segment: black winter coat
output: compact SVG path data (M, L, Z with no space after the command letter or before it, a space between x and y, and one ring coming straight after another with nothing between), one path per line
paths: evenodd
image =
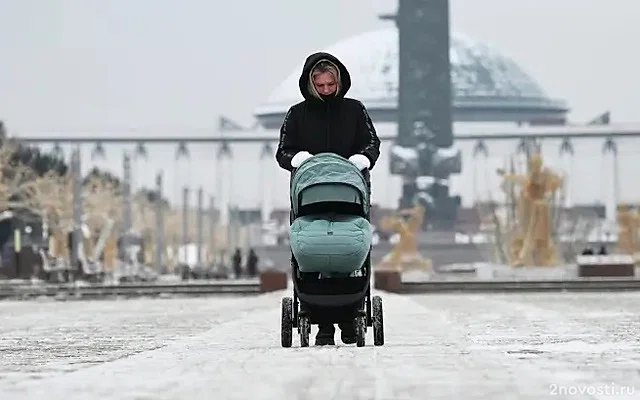
M334 56L327 53L316 53L309 56L306 61L299 82L300 91L306 100L292 106L287 113L281 128L279 144L276 153L276 160L283 169L292 171L291 160L295 154L301 151L306 151L312 154L331 152L347 158L355 154L363 154L370 160L370 170L374 166L379 156L380 141L365 106L357 100L344 97L351 85L350 75L344 64ZM323 59L327 59L336 65L340 70L341 85L340 90L335 97L325 100L320 99L312 95L308 89L310 71L316 63Z

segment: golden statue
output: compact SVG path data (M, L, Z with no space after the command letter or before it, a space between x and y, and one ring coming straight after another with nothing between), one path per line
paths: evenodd
M617 213L617 220L619 229L617 247L617 252L624 254L634 255L640 252L640 237L638 233L640 226L640 213L629 206L619 206Z
M68 235L64 231L60 230L54 230L52 236L49 236L49 252L52 257L56 259L63 260L68 260Z
M418 237L425 215L425 208L420 205L416 205L412 208L399 211L396 216L388 216L382 219L380 226L381 231L396 232L399 234L399 240L389 254L388 253L376 267L382 269L404 270L413 269L431 270L432 266L431 260L423 257L418 250Z
M103 250L103 264L106 272L113 273L115 270L117 265L118 253L117 238L115 234L111 232Z
M526 175L508 174L503 170L498 171L499 175L503 177L504 183L520 187L520 191L516 198L517 205L515 215L516 222L510 233L509 256L511 265L516 266L530 265L539 266L548 266L557 265L557 250L553 238L553 225L551 217L551 199L563 184L563 178L543 166L543 161L540 154L533 154L528 163L528 170Z

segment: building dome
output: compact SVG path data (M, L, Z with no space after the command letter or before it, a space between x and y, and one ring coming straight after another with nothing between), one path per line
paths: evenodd
M550 99L536 81L528 75L513 61L487 46L455 33L451 37L450 55L454 117L455 121L502 122L510 121L519 122L532 121L563 122L568 110L564 102ZM395 27L364 33L341 41L324 50L341 59L349 70L352 78L352 86L347 96L361 100L367 107L373 119L382 122L396 122L398 83L398 32ZM301 62L254 113L261 125L271 129L279 127L288 108L303 99L298 89L298 81L304 60Z

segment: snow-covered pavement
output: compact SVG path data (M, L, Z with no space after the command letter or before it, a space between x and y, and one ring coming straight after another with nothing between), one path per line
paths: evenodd
M329 348L298 348L282 349L279 342L279 299L285 293L274 293L251 298L161 299L79 302L0 302L0 399L120 399L243 399L387 399L391 400L414 399L640 399L640 294L543 294L399 296L384 293L386 346L373 348L370 334L367 348L340 345Z

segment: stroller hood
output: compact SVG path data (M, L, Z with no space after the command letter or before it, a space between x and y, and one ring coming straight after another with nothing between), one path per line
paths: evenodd
M364 212L368 214L370 205L368 185L362 172L352 163L346 159L334 153L320 153L306 160L296 170L291 180L290 193L292 206L294 215L298 215L300 194L306 189L312 186L327 184L339 184L352 186L358 190L361 194L363 201Z

